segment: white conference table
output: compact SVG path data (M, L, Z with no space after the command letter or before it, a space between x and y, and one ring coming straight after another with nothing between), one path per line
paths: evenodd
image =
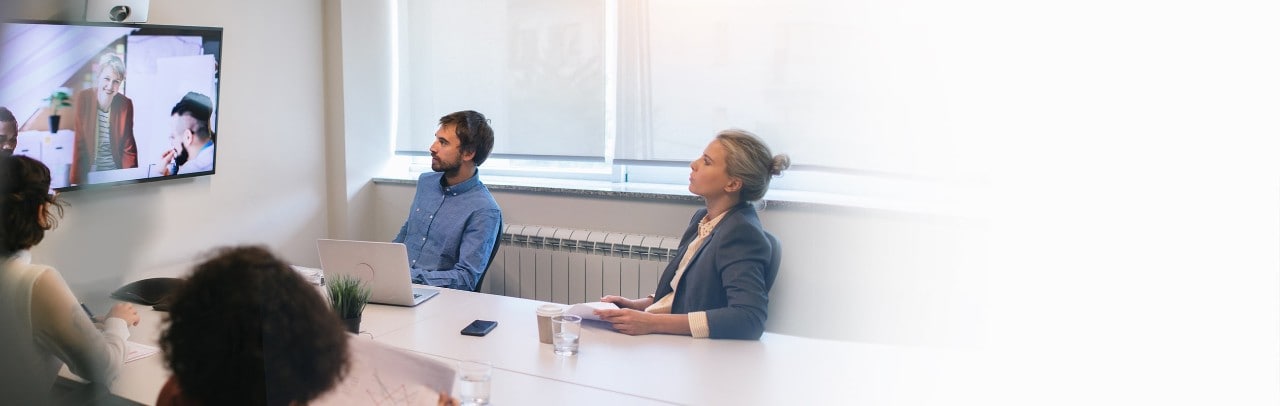
M495 368L491 380L491 403L497 405L552 405L604 403L614 405L650 405L667 403L516 372ZM111 390L112 394L123 399L146 405L154 404L163 384L171 375L164 365L163 355L159 353L125 364ZM154 311L148 306L137 306L141 319L138 326L132 328L130 341L157 346L164 312ZM410 324L414 322L412 316L415 309L391 306L371 305L366 308L366 317L383 320L389 322L382 327L390 330L408 326L394 324L395 320ZM429 354L420 354L429 358L451 364L456 360ZM352 339L369 339L371 331L362 328L362 334ZM64 365L60 375L76 381ZM378 326L377 321L362 326ZM373 332L380 331L374 327Z
M946 350L824 340L768 333L758 341L697 339L684 336L658 335L630 336L613 331L606 322L584 321L579 354L571 357L555 356L551 345L538 342L535 309L546 302L445 289L439 295L411 311L416 324L389 330L387 319L406 317L409 309L366 310L365 319L376 340L389 345L456 360L481 360L491 362L496 368L654 400L684 404L797 404L820 403L866 404L929 404L948 400L947 394L959 388L947 389L950 374L962 373L972 360L966 354ZM498 321L498 327L485 337L463 336L458 331L475 319Z
M363 315L360 337L418 353L449 363L460 360L489 361L494 367L492 394L494 404L762 404L829 403L852 404L944 404L958 391L950 378L964 373L974 360L957 351L823 340L768 333L758 341L693 339L689 337L662 335L631 336L620 334L600 322L584 322L579 354L571 357L555 356L550 345L538 342L535 308L546 302L441 288L441 294L416 307L369 305ZM168 375L161 353L126 364L112 390L113 394L142 404L152 404ZM162 313L140 306L141 324L133 329L131 341L157 345ZM458 332L474 319L494 320L500 324L486 337L463 336Z

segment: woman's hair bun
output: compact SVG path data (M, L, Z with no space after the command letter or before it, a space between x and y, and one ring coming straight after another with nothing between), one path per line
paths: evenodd
M791 163L789 156L786 154L778 154L773 157L770 167L770 173L775 176L781 175L781 172L789 168Z

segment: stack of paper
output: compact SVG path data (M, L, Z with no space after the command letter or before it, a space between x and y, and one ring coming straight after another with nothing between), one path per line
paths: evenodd
M129 341L127 341L125 363L130 362L147 357L159 352L159 348L152 346Z
M594 314L594 310L613 309L619 309L619 307L612 303L606 302L587 302L574 305L568 308L565 312L565 314L577 315L586 320L602 320Z

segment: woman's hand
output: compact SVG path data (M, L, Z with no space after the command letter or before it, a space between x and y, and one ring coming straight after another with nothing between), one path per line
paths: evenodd
M641 311L628 308L614 309L595 310L594 313L604 321L612 323L614 329L622 333L630 335L641 335L659 332L658 327L658 319L657 315Z
M108 318L119 318L126 322L129 326L135 326L140 322L140 317L137 313L132 304L126 303L116 303L111 309L106 316Z
M603 302L613 303L623 309L632 309L642 311L652 304L652 299L648 298L638 299L634 300L619 296L612 295L608 295L601 298L600 301Z

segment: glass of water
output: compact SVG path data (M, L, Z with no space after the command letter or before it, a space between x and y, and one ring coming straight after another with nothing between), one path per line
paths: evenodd
M557 355L571 356L578 352L581 327L581 317L574 315L559 315L551 318L554 350Z
M462 405L487 405L490 400L490 383L492 372L492 367L488 362L474 361L463 361L458 363L458 375L457 396Z

